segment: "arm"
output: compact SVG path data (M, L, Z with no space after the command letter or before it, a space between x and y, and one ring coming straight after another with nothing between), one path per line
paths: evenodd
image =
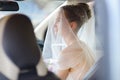
M68 69L66 70L58 70L57 75L61 80L66 80L67 76L68 76L69 70Z

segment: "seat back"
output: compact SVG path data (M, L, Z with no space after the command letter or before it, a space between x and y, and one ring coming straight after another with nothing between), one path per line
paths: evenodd
M0 80L8 80L6 79L13 80L59 80L54 74L48 71L43 61L41 56L41 52L38 46L36 41L37 41L34 34L33 26L29 18L26 16L22 14L12 14L14 15L9 15L5 17L3 17L0 21L0 56Z

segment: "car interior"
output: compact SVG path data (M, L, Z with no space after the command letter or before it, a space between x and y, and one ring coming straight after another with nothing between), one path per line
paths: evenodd
M120 9L119 0L110 1L108 0L0 0L0 80L60 80L60 78L50 71L48 69L44 59L43 58L42 54L44 47L44 43L45 41L48 28L49 21L53 18L54 14L59 10L61 6L72 4L73 5L77 3L85 3L94 2L95 24L95 34L97 35L96 42L96 47L97 51L96 52L100 57L90 69L87 73L84 78L84 80L120 80L120 75L119 77L120 70L119 61L120 51L119 47L120 48L119 44L120 39L119 35L120 31L119 25L120 26L119 20L120 16Z

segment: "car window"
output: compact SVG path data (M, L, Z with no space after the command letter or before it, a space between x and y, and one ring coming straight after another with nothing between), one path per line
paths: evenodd
M0 11L0 18L4 17L3 16L15 13L21 13L27 15L31 20L34 26L34 28L39 24L41 24L39 23L43 20L53 11L60 5L65 1L56 1L58 0L51 1L47 1L44 6L43 4L39 5L39 8L38 6L34 1L30 0L31 1L17 1L19 5L19 10L17 11ZM42 4L42 1L41 2Z

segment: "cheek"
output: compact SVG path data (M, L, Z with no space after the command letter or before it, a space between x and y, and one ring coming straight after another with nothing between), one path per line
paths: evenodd
M69 31L65 26L63 27L62 28L61 33L62 31L62 36L67 36L68 35L68 31Z

